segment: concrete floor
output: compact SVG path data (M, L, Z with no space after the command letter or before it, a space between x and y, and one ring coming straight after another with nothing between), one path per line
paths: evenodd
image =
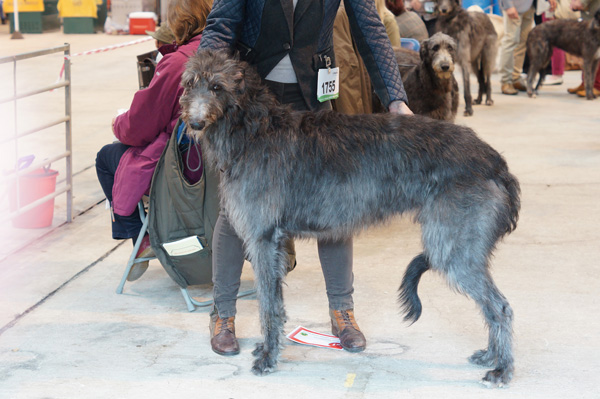
M189 313L176 285L155 260L141 280L127 284L123 295L115 294L131 245L111 240L109 220L92 167L96 151L111 140L110 121L118 108L127 108L137 87L135 56L152 49L151 41L92 55L73 58L73 122L75 171L84 171L75 178L75 220L65 225L64 199L58 197L52 228L25 231L6 225L2 228L3 249L0 253L0 398L161 398L189 396L223 398L321 398L600 398L600 326L597 303L600 286L600 205L600 100L589 101L567 94L565 89L580 83L580 72L567 72L562 86L544 87L538 99L501 95L496 74L494 78L494 107L477 106L473 118L458 117L457 123L470 126L505 156L513 173L521 180L523 205L518 229L500 244L493 260L493 277L515 310L515 378L508 389L489 390L478 382L486 370L469 364L466 359L474 350L485 347L487 334L474 302L449 290L439 275L425 274L419 287L424 309L421 319L411 327L402 322L396 302L396 292L406 265L420 250L419 228L406 217L361 234L354 242L356 316L368 340L368 349L359 355L286 343L277 373L259 378L250 373L253 345L261 339L255 297L239 300L236 326L241 345L241 355L227 358L212 353L209 342L208 308ZM288 278L285 293L288 315L287 332L299 325L326 333L330 332L323 279L313 241L297 243L299 266ZM70 43L73 53L129 42L141 37L97 35L64 35L58 31L26 36L24 40L11 40L4 25L0 29L0 57ZM60 70L61 56L19 65L19 85L54 83ZM29 109L36 116L61 112L60 98L35 100ZM60 150L63 138L31 143L28 149L37 154L49 149ZM10 95L12 69L1 68L1 98ZM11 113L1 108L4 134L10 134ZM11 168L13 154L4 147L1 168ZM254 280L249 266L243 275L243 288L249 288ZM210 287L195 287L195 295L210 297Z

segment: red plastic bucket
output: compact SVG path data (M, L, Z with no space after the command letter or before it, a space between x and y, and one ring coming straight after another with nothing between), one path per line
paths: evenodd
M17 185L16 181L11 184L10 191L10 210L13 212L41 198L54 192L55 190L58 171L44 168L40 168L19 177L19 184ZM42 228L50 226L52 224L54 209L54 197L52 199L12 219L13 226L17 228ZM18 186L19 194L17 197L17 187Z

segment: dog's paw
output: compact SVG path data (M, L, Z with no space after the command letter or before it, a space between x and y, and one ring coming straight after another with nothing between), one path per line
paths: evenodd
M490 367L495 366L496 362L495 356L494 356L487 350L478 350L468 359L470 363L481 366Z
M255 375L265 375L271 373L275 370L276 365L276 361L274 357L269 353L264 351L261 344L261 350L257 347L253 353L256 357L251 370Z
M473 110L471 109L466 109L464 112L464 116L472 116L473 114Z
M480 105L482 102L482 98L478 98L476 99L472 102L476 105Z
M496 369L488 371L484 377L480 382L489 388L500 388L507 387L509 383L512 379L513 374L512 371L506 369L496 368Z
M494 105L494 101L491 99L487 99L486 101L486 105L489 106L490 106Z

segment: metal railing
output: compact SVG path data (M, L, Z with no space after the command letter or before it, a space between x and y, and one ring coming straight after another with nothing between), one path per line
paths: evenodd
M14 132L12 136L0 139L0 146L4 146L11 141L14 145L15 158L19 153L19 139L63 123L65 124L65 151L42 161L35 162L23 170L16 169L7 173L2 179L7 181L16 180L17 209L7 215L0 217L0 223L14 218L66 192L67 198L67 222L72 222L72 204L73 200L72 185L73 176L72 169L71 93L70 44L47 49L0 58L0 64L13 63L13 95L6 98L0 98L0 105L10 102L14 102ZM65 116L31 129L22 132L18 132L18 109L17 104L18 100L57 89L65 87ZM60 82L23 93L17 93L17 62L23 60L52 54L64 51L64 80ZM65 186L22 207L18 198L20 191L19 187L20 181L19 177L61 159L66 159L66 173Z

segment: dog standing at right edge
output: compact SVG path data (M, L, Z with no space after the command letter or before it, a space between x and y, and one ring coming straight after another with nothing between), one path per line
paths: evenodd
M591 100L595 98L593 91L595 77L600 60L600 9L594 14L594 18L588 21L581 21L565 19L560 19L549 21L535 27L530 33L527 39L527 50L530 60L530 66L527 78L527 93L529 97L535 97L542 82L545 74L544 70L550 61L552 54L553 47L557 47L573 55L583 57L583 67L584 83L587 100ZM534 89L533 82L538 71L541 75Z

